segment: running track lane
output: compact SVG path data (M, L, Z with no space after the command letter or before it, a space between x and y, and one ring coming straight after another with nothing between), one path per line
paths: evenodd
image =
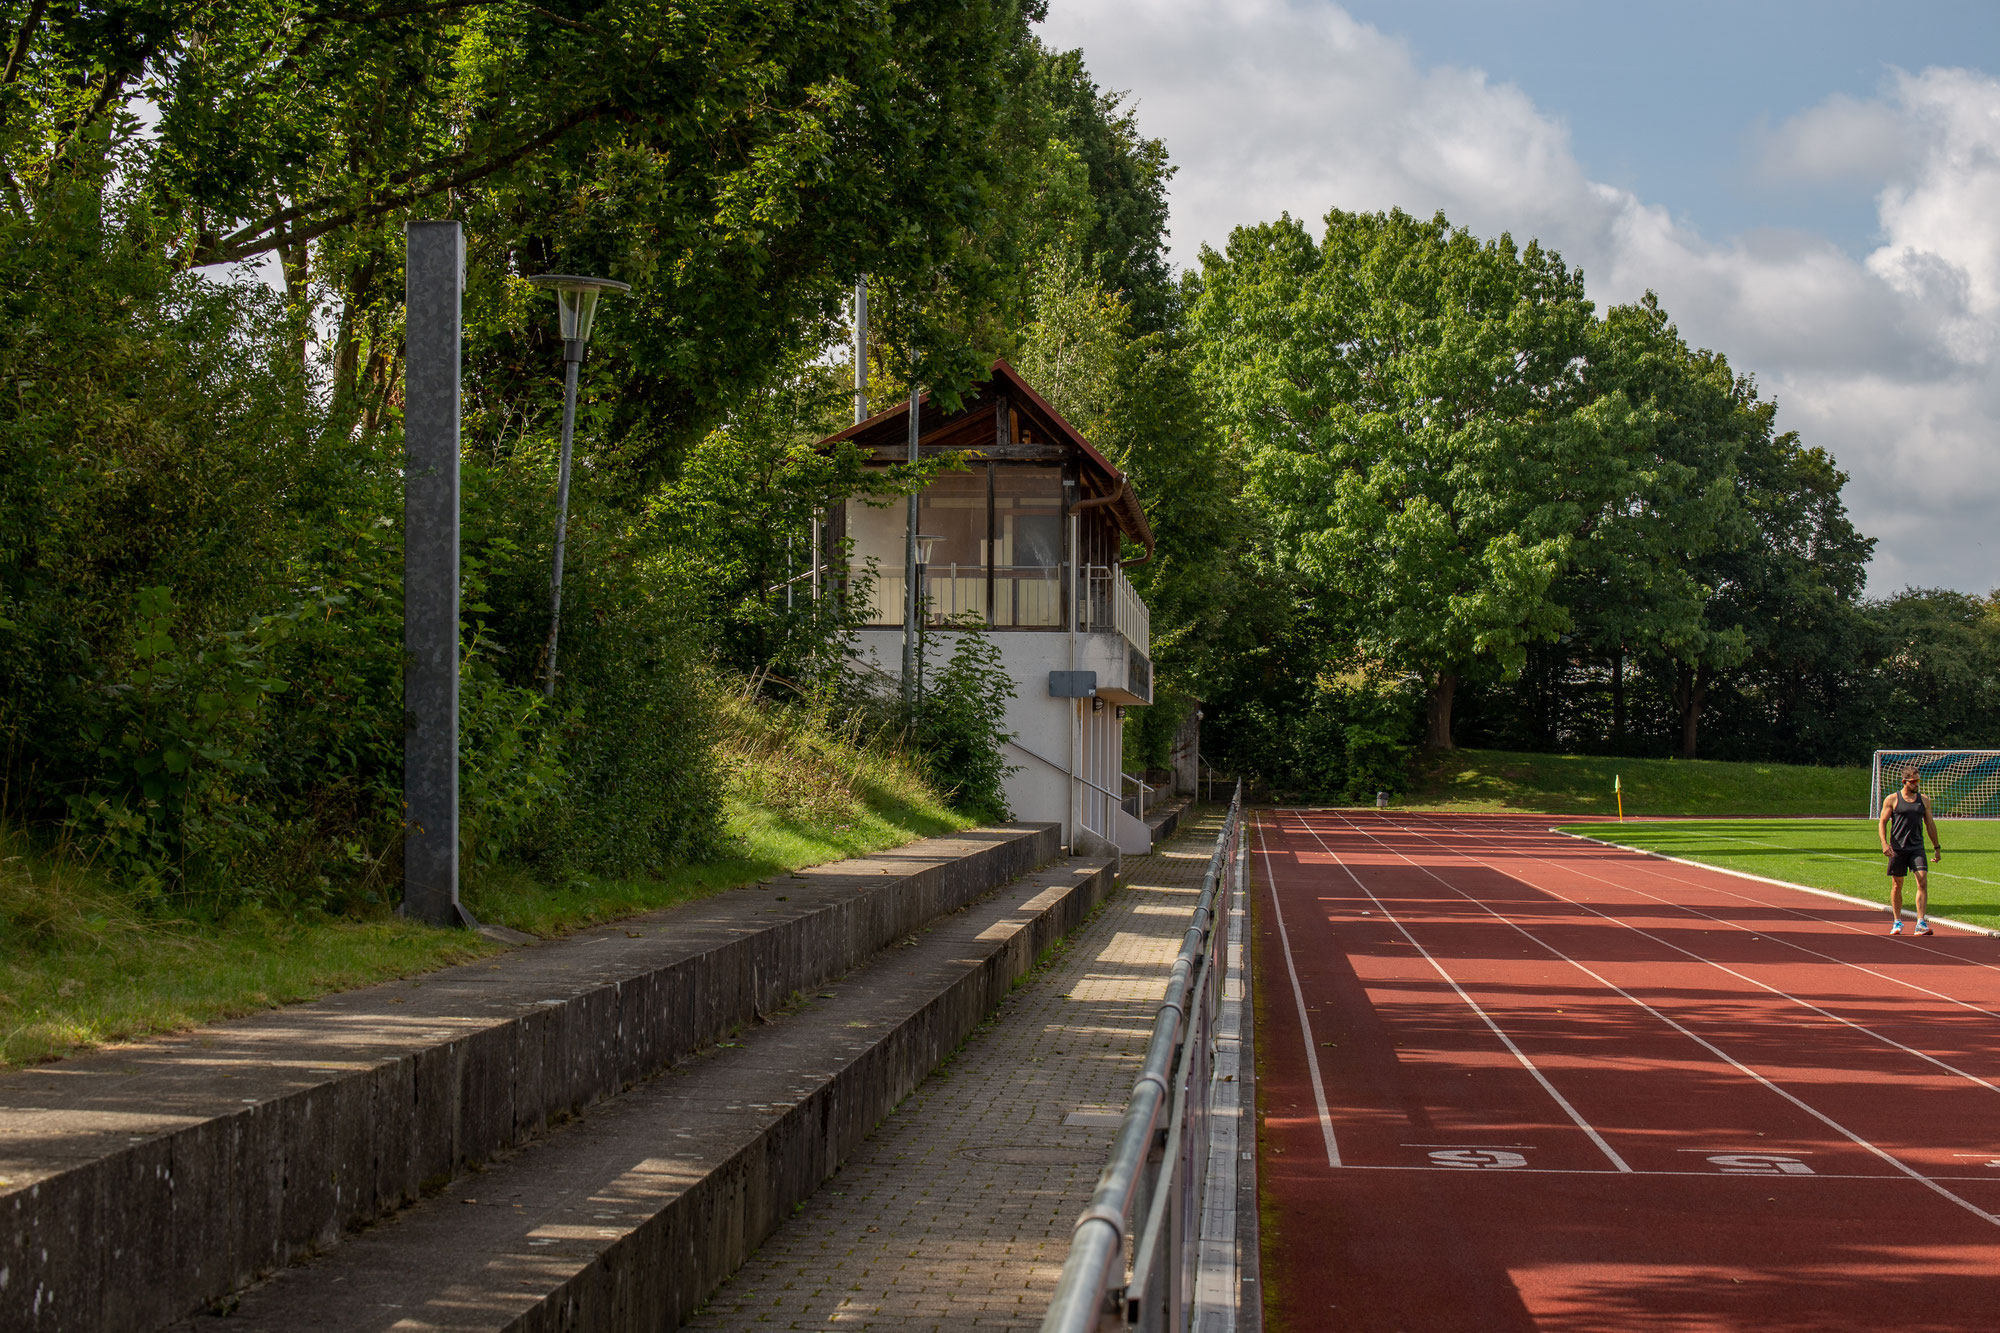
M1256 828L1260 1139L1268 1310L1285 1330L1994 1330L2000 1317L2000 941L1948 932L1923 940L1882 935L1886 914L1547 834L1547 819L1289 811L1262 813Z

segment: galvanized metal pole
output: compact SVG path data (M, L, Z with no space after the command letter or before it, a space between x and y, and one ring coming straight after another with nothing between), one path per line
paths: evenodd
M566 339L564 343L565 388L560 445L556 526L551 581L551 622L546 651L545 697L553 699L557 678L557 660L571 467L576 404L580 368L587 346L583 339Z
M406 225L405 513L404 594L405 833L403 914L439 925L476 924L458 901L459 867L458 701L460 588L460 383L464 242L458 222L413 222Z
M905 606L902 675L902 694L906 708L914 704L918 665L917 661L918 641L917 539L919 520L919 494L913 491L907 500L905 556ZM907 459L914 465L919 459L919 390L913 381L910 393Z
M867 280L864 276L856 281L853 303L854 314L853 331L854 420L857 425L867 418L867 385L868 369L867 346Z

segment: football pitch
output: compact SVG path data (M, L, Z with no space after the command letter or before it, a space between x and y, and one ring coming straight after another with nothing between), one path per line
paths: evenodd
M1874 823L1865 819L1723 820L1634 821L1566 826L1563 830L1609 842L1802 885L1841 892L1882 904L1886 915L1888 883ZM1935 914L2000 931L2000 820L1939 820L1938 828L1947 855L1930 870L1930 911ZM1913 906L1914 879L1905 883L1905 910Z

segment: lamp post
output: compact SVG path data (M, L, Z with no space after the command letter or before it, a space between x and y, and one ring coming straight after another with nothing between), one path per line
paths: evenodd
M629 284L608 279L564 274L541 274L528 279L537 286L553 290L558 302L560 331L564 342L565 386L561 432L556 523L551 581L551 619L546 656L545 697L553 698L557 676L557 658L573 437L579 372L590 337L598 298L601 294L630 292Z
M916 672L914 696L919 703L922 699L928 640L927 628L932 612L928 603L927 568L936 543L941 540L942 536L919 533L913 538L917 553L914 569L917 635Z

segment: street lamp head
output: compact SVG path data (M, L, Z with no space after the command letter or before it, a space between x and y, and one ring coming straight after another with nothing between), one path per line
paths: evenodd
M629 284L610 279L564 274L543 274L530 277L528 281L540 287L553 290L558 301L561 335L565 342L587 343L590 337L597 301L601 294L630 292Z
M914 539L917 545L917 558L919 563L929 565L934 546L944 538L940 535L918 533Z

